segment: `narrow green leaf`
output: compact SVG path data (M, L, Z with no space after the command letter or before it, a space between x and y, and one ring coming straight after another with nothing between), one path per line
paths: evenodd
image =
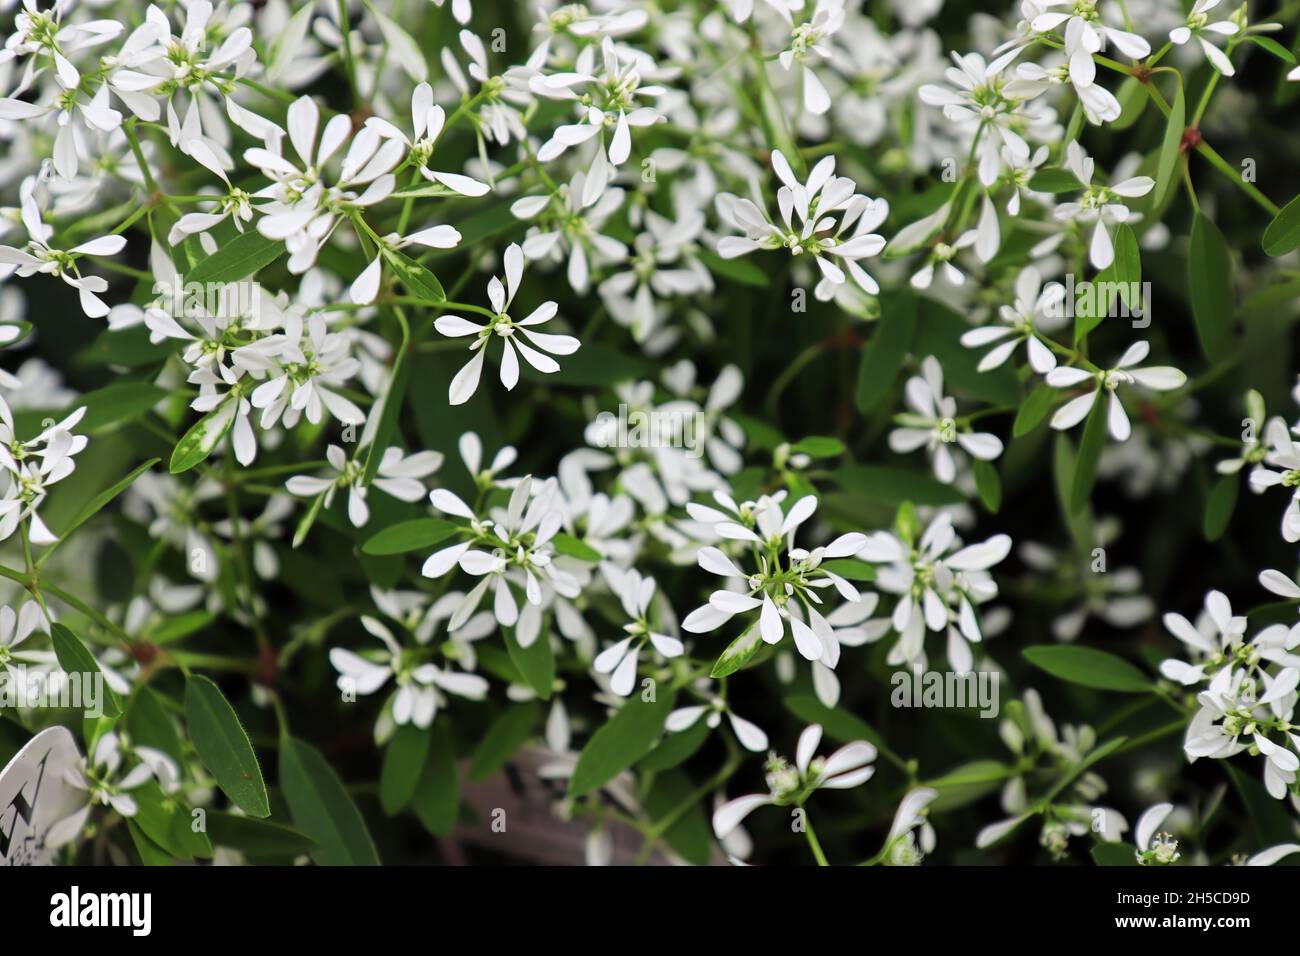
M412 724L398 725L384 752L380 781L380 799L382 808L387 815L392 816L401 811L413 798L420 780L431 739L428 729L422 729Z
M900 294L881 297L881 315L871 339L864 349L859 369L854 401L859 411L866 412L877 406L890 391L913 344L918 314L918 301L914 295Z
M1039 645L1025 648L1022 653L1031 664L1064 681L1096 689L1130 693L1143 693L1152 690L1152 682L1135 666L1124 659L1110 653L1079 645Z
M511 659L528 685L544 700L549 700L553 691L556 673L555 661L547 627L543 625L533 641L526 649L517 642L517 627L503 628L507 649Z
M1198 337L1203 354L1212 361L1219 359L1230 347L1234 315L1230 256L1226 241L1216 225L1198 211L1193 221L1188 254L1188 289Z
M379 413L379 422L369 448L362 477L363 484L368 486L376 475L384 454L390 445L397 428L398 419L407 388L409 376L409 336L404 319L402 325L402 340L397 350L396 358Z
M208 835L213 845L235 849L254 859L269 857L292 856L308 853L317 847L312 839L292 828L266 820L260 820L250 817L210 809L206 811Z
M1237 500L1240 478L1236 475L1224 475L1219 478L1208 495L1203 521L1203 533L1207 541L1216 541L1225 531L1231 519Z
M476 781L484 779L504 766L519 748L531 737L538 722L539 708L536 701L529 701L506 708L489 727L473 755L469 772L469 780Z
M742 284L762 288L770 284L770 275L749 260L740 258L725 259L711 251L705 250L698 253L698 260L715 275Z
M1083 434L1075 460L1070 496L1070 513L1079 513L1088 502L1096 476L1097 469L1107 433L1108 395L1102 393L1096 399L1085 423Z
M152 458L135 469L106 490L100 493L88 502L59 537L61 542L67 538L78 528L105 507L134 483L137 478L161 460L157 458Z
M362 547L363 553L374 556L385 556L429 549L455 535L461 529L458 525L440 518L422 518L397 523L381 530L366 540Z
M997 513L1000 508L1002 497L1001 480L997 469L992 463L978 459L973 459L973 471L977 492L981 500L990 513Z
M425 828L435 836L445 836L456 823L459 805L459 790L456 761L451 737L443 721L436 721L432 729L431 744L411 806Z
M715 679L726 677L744 667L755 655L761 645L761 636L756 624L751 624L725 648L711 669L710 676Z
M840 439L826 436L809 436L792 445L789 451L793 454L805 454L813 458L821 458L836 457L843 454L847 450L844 444Z
M567 533L558 533L550 540L557 553L588 562L598 562L602 559L600 553L584 542Z
M1044 420L1061 393L1059 390L1041 382L1022 402L1013 423L1012 430L1012 438L1020 438L1032 431Z
M1290 201L1267 226L1263 235L1262 247L1266 254L1272 257L1282 256L1300 247L1300 195Z
M1256 34L1249 34L1243 38L1259 46L1284 63L1295 66L1297 57L1279 43L1267 37Z
M1180 154L1180 147L1185 125L1185 95L1180 78L1167 120L1157 163L1154 189L1152 195L1152 206L1159 209L1177 177L1176 167Z
M1030 180L1028 187L1031 191L1050 193L1077 192L1083 189L1082 185L1074 174L1066 169L1058 167L1048 167L1039 170Z
M828 708L813 695L792 695L784 699L784 705L792 713L807 723L821 725L828 736L842 743L865 740L879 747L883 745L883 739L875 730L855 715L841 708Z
M191 675L186 684L184 704L189 735L205 767L212 773L223 792L237 805L251 816L262 818L269 816L270 808L267 792L260 767L248 737L233 708L214 682L202 675Z
M205 258L182 276L185 283L218 284L237 282L255 274L278 259L286 251L285 242L268 239L255 230L248 230L226 243L213 255Z
M919 505L941 506L960 503L966 500L959 490L939 482L928 474L894 466L848 466L832 470L830 477L840 488L869 500L894 506L909 500Z
M86 407L86 412L79 424L78 432L92 435L100 433L125 421L139 417L151 409L168 395L167 391L147 382L121 382L84 394L74 403L76 407Z
M340 778L316 749L303 741L286 735L281 741L279 761L279 779L296 828L317 844L311 855L318 865L379 865L380 861L362 815Z
M229 431L233 424L238 403L234 398L227 398L216 408L204 415L188 430L175 447L168 467L172 474L179 474L189 470L205 460Z
M645 701L636 693L626 701L609 721L598 729L583 749L569 783L569 796L578 797L598 789L649 752L661 734L664 723L675 702L675 692L661 686L655 700Z
M105 716L116 717L122 713L122 703L103 678L101 669L95 657L75 635L64 624L56 623L51 626L51 638L56 657L61 668L69 675L80 675L83 707L88 703L87 696L94 693L90 683L96 683L102 696L101 706Z
M385 248L383 253L395 272L412 295L435 305L446 301L445 292L439 280L429 269L397 250Z
M1095 863L1099 866L1137 866L1136 852L1134 846L1126 842L1102 842L1092 847L1090 854Z
M868 582L875 580L876 574L875 566L854 558L824 560L820 567L852 581Z

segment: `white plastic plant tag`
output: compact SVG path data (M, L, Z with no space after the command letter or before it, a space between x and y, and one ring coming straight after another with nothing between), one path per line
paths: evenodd
M49 865L56 849L46 846L46 836L52 825L78 811L86 803L86 794L67 783L67 772L82 761L76 742L68 728L56 726L40 732L20 750L0 773L0 866Z

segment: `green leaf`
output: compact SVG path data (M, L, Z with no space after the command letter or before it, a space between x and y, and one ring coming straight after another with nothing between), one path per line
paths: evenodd
M435 836L445 836L456 823L459 805L459 790L455 755L450 736L442 720L433 725L431 743L412 804L415 813L427 830Z
M184 761L185 753L178 731L170 714L163 706L156 691L143 684L135 688L125 709L125 724L133 744L151 747L169 755L180 764Z
M186 684L184 703L189 735L205 767L212 773L223 792L237 805L251 816L262 818L270 815L269 801L261 770L249 739L234 710L215 683L203 675L191 675Z
M1088 647L1073 645L1039 645L1025 648L1022 653L1031 664L1062 680L1090 688L1128 693L1145 693L1152 689L1152 682L1134 665L1115 655Z
M855 396L856 408L862 412L869 411L880 403L893 387L903 363L912 346L920 304L915 296L906 293L881 297L881 315L875 326L875 332L864 350L859 368Z
M1231 274L1231 261L1227 244L1222 234L1213 222L1198 212L1193 221L1188 254L1188 289L1198 337L1203 354L1213 362L1224 355L1231 343L1234 310Z
M666 733L658 744L635 765L643 771L656 771L668 769L679 765L692 756L699 750L708 736L710 730L705 717L701 717L686 730Z
M551 542L557 553L588 562L598 562L602 560L600 553L584 542L567 533L558 533L552 537Z
M556 673L555 662L547 627L543 626L531 645L525 649L517 642L517 627L503 628L507 649L511 659L528 685L544 700L549 700L553 691Z
M836 457L845 453L846 447L840 439L826 436L809 436L792 445L789 451L793 454L805 454L813 458L821 458Z
M378 411L379 423L370 444L362 477L363 485L368 486L376 476L384 454L390 445L396 429L409 378L409 331L404 317L402 321L402 339L396 354L396 360ZM370 414L376 414L373 408Z
M1280 44L1270 38L1256 34L1247 34L1244 39L1259 46L1281 61L1290 65L1295 65L1297 61L1295 55Z
M163 792L157 781L150 780L130 792L137 805L137 812L132 820L150 840L176 859L187 861L212 858L212 846L206 833L195 831L190 809Z
M1265 253L1271 257L1282 256L1300 247L1300 196L1296 196L1288 203L1267 226L1263 235L1262 246Z
M439 280L429 269L397 250L385 248L383 254L395 272L412 296L424 300L430 304L437 305L446 301L445 292Z
M717 679L728 676L744 667L755 655L761 645L761 635L756 624L751 624L726 647L711 669L710 677Z
M422 729L412 724L398 725L384 752L380 781L380 802L385 813L390 816L397 814L410 802L416 792L430 745L431 737L428 729Z
M1236 475L1226 475L1220 477L1208 495L1203 521L1203 534L1207 541L1216 541L1225 531L1231 519L1237 500L1240 478Z
M152 458L138 467L107 489L97 495L86 504L59 537L61 541L67 538L78 528L101 510L133 484L138 477L159 462L159 458Z
M1048 167L1039 170L1030 180L1028 187L1031 191L1050 193L1077 192L1082 191L1084 187L1073 173L1066 169L1057 167Z
M1081 511L1088 502L1095 479L1102 450L1106 440L1108 411L1110 396L1099 393L1085 422L1083 434L1074 464L1069 509L1072 514Z
M316 849L310 853L318 865L379 865L379 858L361 813L339 777L317 750L303 741L286 735L281 740L279 763L279 779L296 828L316 843Z
M122 422L142 416L168 395L167 391L147 382L121 382L84 394L74 403L76 407L85 407L86 411L77 428L78 433L98 434Z
M1176 167L1180 154L1180 148L1185 126L1185 96L1181 77L1167 119L1156 168L1155 185L1152 194L1152 208L1160 208L1176 177Z
M711 251L703 250L698 253L697 258L711 272L720 277L742 284L761 288L769 286L770 280L769 274L749 260L740 258L725 259Z
M1131 226L1126 223L1120 223L1116 228L1114 239L1114 261L1105 271L1110 274L1108 279L1118 285L1118 294L1131 312L1150 305L1141 301L1141 283L1142 271L1140 250L1137 238ZM1111 304L1108 300L1108 311Z
M295 856L310 852L317 847L312 839L296 830L278 823L220 811L208 809L206 813L207 819L207 832L212 844L237 850L252 858Z
M709 865L714 839L702 802L691 800L693 788L690 778L679 770L657 775L644 801L644 809L652 821L659 822L685 804L688 808L675 818L663 833L664 841L689 863L698 866Z
M456 534L461 529L458 525L440 518L422 518L397 523L381 530L366 540L362 547L363 553L374 556L385 556L429 549Z
M174 864L175 860L168 852L153 841L143 832L142 828L131 819L126 820L128 831L144 865L149 866L169 866Z
M646 701L636 693L624 703L611 719L596 731L581 752L569 784L569 796L579 797L596 790L649 753L662 732L664 723L675 702L675 692L661 686L655 700Z
M970 324L964 316L933 300L925 299L920 302L920 321L912 351L918 357L933 355L943 367L945 385L952 393L999 405L1010 406L1020 401L1022 390L1011 362L999 368L982 372L977 368L984 355L960 344L961 335L970 330Z
M182 277L185 283L218 284L237 282L255 274L278 259L286 251L285 242L268 239L255 230L248 230L226 243L213 255L203 259Z
M168 467L172 474L180 474L194 467L206 459L233 426L238 400L229 396L217 407L202 417L188 430L175 447Z
M824 560L820 567L852 581L868 582L876 579L876 569L873 565L855 558Z
M1012 438L1020 438L1032 431L1043 421L1060 395L1061 391L1041 382L1022 402L1013 423L1012 430Z
M792 695L784 699L784 705L793 714L809 724L820 724L828 736L842 743L860 740L865 740L878 747L883 747L883 739L867 724L856 716L843 709L827 707L813 695Z
M538 722L539 709L535 700L507 707L491 724L473 755L469 772L469 780L476 781L484 779L504 766L519 748L531 737Z
M965 499L959 490L939 482L928 474L892 466L863 466L841 467L830 472L830 479L842 489L872 501L894 506L909 500L919 505L940 506L962 503Z
M1109 125L1111 131L1121 131L1130 127L1141 117L1150 99L1143 82L1130 75L1120 86L1116 96L1121 106L1121 116Z
M1002 499L1002 491L1001 480L996 467L990 462L978 459L973 459L973 472L979 497L990 513L997 513L1000 507Z
M1100 866L1138 866L1134 846L1125 842L1103 842L1092 847L1090 854L1095 863Z
M60 667L69 675L80 675L83 708L90 703L88 696L94 693L90 685L96 685L102 698L100 702L104 715L111 718L119 716L123 711L122 702L103 678L102 671L95 657L75 635L64 624L56 623L51 626L52 644Z

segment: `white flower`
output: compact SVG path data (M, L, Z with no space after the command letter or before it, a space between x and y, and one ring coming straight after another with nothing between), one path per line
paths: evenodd
M879 858L886 865L916 866L920 864L924 855L933 851L936 841L935 831L926 818L926 807L940 795L936 789L925 787L918 787L906 793L900 803Z
M715 492L715 500L728 510L722 511L692 502L686 506L693 519L714 525L714 531L722 538L754 545L758 556L759 570L745 573L717 547L703 547L698 554L699 567L719 576L736 579L742 590L719 589L710 596L708 604L696 609L682 623L683 630L704 634L722 626L738 613L749 617L748 631L756 626L764 643L778 644L789 630L801 656L834 668L839 659L839 644L830 625L817 608L824 602L817 592L833 586L847 602L860 601L859 593L846 579L821 566L824 559L849 557L864 545L865 535L848 533L811 552L793 546L794 533L816 511L817 499L811 496L799 499L783 514L778 498L764 496L757 503L738 506L726 494ZM785 561L781 560L782 551L789 552Z
M1209 33L1221 36L1234 36L1241 28L1229 18L1210 23L1209 11L1218 6L1221 0L1196 0L1186 20L1186 24L1170 31L1169 36L1171 42L1177 45L1185 44L1194 37L1198 40L1206 57L1217 71L1228 77L1234 76L1235 71L1227 55L1211 42L1205 34Z
M349 460L346 453L339 445L329 445L326 454L327 460L336 473L335 477L293 476L286 483L286 489L298 497L313 497L324 494L323 506L329 508L337 489L348 488L348 516L354 527L363 527L370 517L366 496L371 485L402 501L415 502L424 497L425 489L421 480L434 472L441 466L442 456L440 452L425 451L406 456L400 448L390 446L385 450L370 485L363 485L362 481L367 461L359 455Z
M798 740L795 763L793 767L783 758L770 754L765 768L768 793L744 796L732 799L717 809L712 817L713 833L722 840L737 827L753 810L766 805L800 805L818 789L849 789L866 783L874 774L876 768L871 765L877 754L876 747L866 741L855 741L845 745L826 758L813 757L822 737L822 726L813 723L803 731Z
M453 379L449 389L449 404L458 405L468 401L478 387L488 343L495 337L502 340L501 382L510 391L519 381L519 355L537 371L549 374L559 370L559 364L548 354L570 355L580 347L578 340L572 336L534 332L530 327L542 324L554 318L558 307L554 301L544 302L523 319L515 320L507 312L518 290L523 271L523 253L519 245L512 243L504 254L505 286L494 276L487 285L493 314L486 324L480 325L456 315L444 315L435 320L435 327L441 334L451 337L475 336L471 347L472 357Z
M1062 308L1065 296L1064 285L1054 282L1043 285L1041 274L1032 264L1021 271L1015 283L1015 300L1013 305L999 307L999 315L1006 326L991 325L971 330L961 335L961 344L969 348L978 348L997 342L980 360L977 370L984 372L1002 366L1020 343L1024 342L1030 366L1037 374L1045 374L1057 366L1055 357L1038 332L1059 328L1065 319Z
M1180 859L1177 840L1167 833L1157 831L1173 810L1173 805L1168 802L1151 806L1139 819L1135 828L1136 856L1137 862L1142 865L1169 865Z
M745 236L723 236L716 247L722 258L735 258L756 250L788 249L793 256L810 255L818 265L822 278L816 290L821 300L829 299L832 287L846 282L846 272L862 290L875 295L880 289L875 281L858 262L883 251L886 240L873 232L889 214L889 202L860 195L852 178L834 176L836 158L827 155L811 170L806 183L800 183L780 149L771 153L772 166L782 184L777 194L781 223L772 222L754 202L725 192L716 198L717 210L723 221L744 231Z
M1263 464L1257 465L1249 474L1249 484L1252 491L1258 494L1271 487L1279 486L1291 490L1291 498L1283 514L1281 524L1281 535L1287 541L1293 543L1300 540L1300 444L1295 441L1292 431L1281 418L1275 418L1268 421L1264 429L1264 439L1267 443Z
M878 572L876 583L880 590L899 596L890 620L900 639L886 658L893 665L908 663L915 671L925 670L924 637L927 629L936 632L948 630L948 659L957 672L969 672L974 661L968 644L982 642L983 636L976 607L994 598L999 590L988 570L1005 559L1011 548L1011 539L1005 534L995 535L982 542L962 547L947 512L934 518L916 544L884 531L867 535L865 545L856 552L863 561L885 565Z
M1097 68L1092 56L1106 45L1112 46L1121 53L1133 59L1140 59L1150 55L1151 49L1146 40L1136 34L1106 26L1101 17L1096 0L1037 0L1042 8L1066 7L1066 12L1051 10L1039 14L1032 19L1031 26L1035 32L1048 32L1064 26L1064 36L1071 77L1076 86L1089 86L1092 82Z
M43 222L35 196L36 180L29 177L21 186L21 219L30 239L22 249L0 244L0 280L13 273L23 278L38 274L53 274L78 291L82 309L89 318L105 318L109 313L109 307L97 296L108 289L108 282L99 276L82 276L77 260L84 256L114 256L126 246L126 238L120 235L106 235L80 243L67 251L50 246L54 232L53 228Z
M735 714L725 700L718 696L710 696L707 703L677 708L670 713L665 722L665 730L671 733L683 732L693 726L703 717L710 729L717 729L725 713L736 738L750 752L761 753L768 748L768 735L755 724Z
M488 681L477 675L444 669L430 662L419 663L417 657L403 650L389 629L377 619L362 615L361 622L365 629L384 643L386 651L378 657L379 663L345 648L335 647L329 651L330 662L339 673L337 685L345 694L366 696L379 690L393 676L397 685L386 706L391 706L393 721L398 725L412 724L423 730L431 725L438 710L445 707L447 702L442 691L473 700L483 700L488 690Z
M1092 185L1094 162L1083 150L1076 140L1067 145L1066 167L1073 173L1086 191L1078 201L1059 204L1053 214L1060 221L1074 221L1084 224L1095 223L1090 249L1090 261L1098 271L1107 267L1114 261L1114 246L1109 230L1109 225L1130 221L1132 215L1128 207L1118 200L1141 197L1151 191L1155 180L1147 176L1132 177L1108 187Z
M294 274L302 274L314 264L319 250L331 234L339 218L356 209L363 209L387 198L396 186L392 171L407 149L403 139L384 139L373 127L365 127L353 137L338 175L330 186L324 167L351 136L351 119L345 114L334 115L317 137L320 113L312 97L304 96L288 107L288 136L301 164L301 169L282 155L280 136L268 137L268 147L247 149L243 158L273 180L273 184L255 195L270 200L256 208L262 215L257 228L267 239L284 240L290 253L288 268ZM365 187L359 194L354 189Z
M909 378L905 388L907 402L914 412L895 415L895 421L902 426L891 431L888 441L891 450L902 455L924 446L931 456L934 473L939 481L951 484L957 476L957 466L949 446L954 443L979 460L992 461L1002 453L1003 444L995 435L972 431L969 422L958 423L956 400L943 394L943 372L940 363L931 355L922 361L922 375Z
M666 658L680 657L685 650L681 640L657 631L651 619L651 603L655 595L656 583L653 578L643 577L634 569L620 571L612 565L602 566L602 571L621 603L624 611L631 620L623 629L629 636L611 646L596 656L592 667L597 673L610 675L610 689L620 696L627 697L635 685L639 653L648 640L657 653ZM661 595L660 602L660 615L667 606Z
M1074 388L1088 381L1095 383L1092 392L1073 398L1057 410L1051 421L1052 427L1059 430L1069 429L1084 419L1098 401L1108 394L1107 422L1110 434L1117 441L1126 441L1131 433L1131 425L1118 394L1119 386L1139 385L1155 391L1167 391L1179 388L1186 382L1186 374L1175 368L1167 366L1135 367L1149 354L1149 343L1140 340L1129 347L1113 368L1092 372L1076 367L1057 367L1046 375L1047 384L1057 388Z
M386 139L404 143L409 151L409 160L424 178L444 186L453 193L473 197L485 195L491 189L488 185L468 176L431 170L428 166L445 124L445 114L442 107L434 104L432 87L427 83L420 83L413 92L411 102L413 133L410 138L392 123L380 117L370 117L365 124Z
M795 65L799 66L804 106L811 114L820 115L826 113L831 105L830 95L807 61L814 54L825 60L831 60L834 52L828 41L845 23L844 0L817 0L812 17L807 21L792 28L790 46L779 54L778 60L783 69L788 71Z

